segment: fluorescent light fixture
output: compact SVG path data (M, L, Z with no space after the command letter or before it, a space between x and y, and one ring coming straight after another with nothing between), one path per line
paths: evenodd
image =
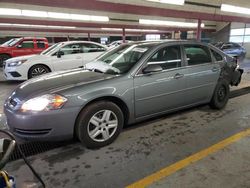
M136 32L158 32L159 30L144 29L125 29L125 31ZM122 31L122 28L101 28L101 30L114 31Z
M48 13L45 11L40 11L26 10L22 10L22 16L37 17L48 17Z
M126 31L137 32L159 32L159 30L143 29L126 29Z
M159 3L169 4L178 5L184 5L185 1L186 0L145 0L147 1Z
M101 30L114 31L122 31L122 28L101 28Z
M80 20L89 21L90 20L90 16L88 15L74 14L70 14L72 20Z
M11 8L0 8L0 15L4 15L19 16L37 17L50 18L62 19L73 20L92 21L103 22L107 22L109 21L109 17L105 16L94 16L90 15L74 14L65 13L55 12L40 11L32 10L11 9L9 9Z
M72 26L61 26L45 25L40 25L24 24L18 24L4 23L0 23L0 27L12 26L13 27L23 27L38 28L42 28L57 29L76 29L76 27Z
M141 24L150 25L167 26L173 27L177 27L192 28L198 27L198 23L182 22L170 21L156 20L140 19L139 18L139 23ZM205 26L203 22L201 25L201 27L204 27Z
M108 22L109 20L109 18L105 16L90 16L90 21L95 21Z
M236 6L231 5L227 4L222 4L221 7L221 11L230 12L242 14L245 14L250 15L250 8L247 8Z
M48 17L50 18L65 19L71 19L70 14L64 13L52 12L48 12Z
M16 16L20 16L21 14L21 10L19 9L3 8L0 8L0 15L7 15Z
M0 23L0 26L11 26L13 24L7 23Z

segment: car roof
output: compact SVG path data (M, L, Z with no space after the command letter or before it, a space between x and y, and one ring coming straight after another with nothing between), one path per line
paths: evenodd
M194 44L203 45L207 45L206 43L198 42L200 41L186 40L177 40L167 39L163 39L165 40L161 40L145 41L139 41L128 43L125 44L130 45L151 45L155 46L163 44L180 44L178 45L183 44Z

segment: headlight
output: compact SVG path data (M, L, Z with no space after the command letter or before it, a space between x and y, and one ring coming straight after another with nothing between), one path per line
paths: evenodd
M8 67L12 67L19 66L28 60L19 60L21 61L16 61L8 63Z
M47 94L37 97L33 98L27 101L21 106L21 110L24 112L29 111L44 111L60 109L66 102L68 100L64 97L56 94Z

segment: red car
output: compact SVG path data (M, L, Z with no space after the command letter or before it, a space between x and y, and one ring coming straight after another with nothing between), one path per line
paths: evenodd
M27 37L23 38L14 38L8 41L1 45L0 46L0 67L2 67L4 61L10 58L20 56L26 55L37 54L41 53L43 51L48 48L48 40L45 38L36 38Z

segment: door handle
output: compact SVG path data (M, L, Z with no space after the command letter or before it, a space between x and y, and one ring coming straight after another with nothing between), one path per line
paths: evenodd
M79 56L77 57L75 58L77 59L81 59L81 57Z
M218 72L219 70L219 68L215 67L213 67L212 70L214 72Z
M177 73L176 75L175 73L174 79L179 79L184 77L184 74Z

